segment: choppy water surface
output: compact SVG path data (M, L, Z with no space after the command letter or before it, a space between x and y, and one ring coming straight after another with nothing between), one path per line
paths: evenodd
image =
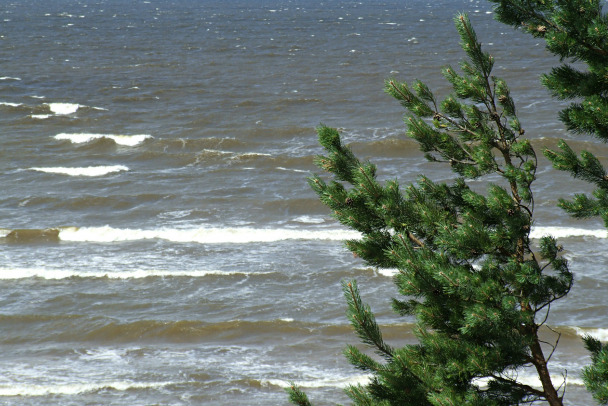
M367 268L342 247L341 240L354 235L334 222L306 185L318 147L314 127L320 122L340 128L355 151L377 163L383 177L411 183L422 171L437 180L449 180L450 172L423 161L415 143L403 137L402 109L381 91L384 78L423 79L442 96L450 90L440 75L439 67L462 58L451 19L458 10L468 12L487 50L497 57L495 72L509 82L527 133L538 148L555 145L558 138L568 137L554 116L560 105L551 101L536 79L555 63L538 42L493 21L489 4L476 1L217 1L26 1L5 3L0 16L0 143L0 248L0 405L287 404L283 389L289 380L299 383L319 405L347 401L339 388L366 379L340 356L345 344L357 341L345 319L339 281L355 277L386 330L386 339L396 344L412 341L411 320L394 316L385 297L395 294L390 272ZM549 232L558 235L576 272L576 285L570 297L555 307L549 324L562 333L561 351L555 355L556 375L568 369L570 405L589 404L577 374L588 358L578 339L585 331L607 338L606 273L608 244L602 224L578 222L563 216L554 206L565 191L584 191L586 186L554 171L542 161L536 191L536 236ZM583 138L573 141L575 148L592 148L603 157L607 147Z

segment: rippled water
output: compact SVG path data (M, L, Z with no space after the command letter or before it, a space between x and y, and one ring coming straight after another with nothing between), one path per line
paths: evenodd
M308 187L305 179L313 170L312 157L320 152L314 129L320 122L339 127L356 152L378 164L382 178L397 178L405 185L422 172L439 181L452 178L444 168L424 162L415 143L403 137L402 108L382 92L384 78L423 79L442 96L449 91L439 68L462 57L451 19L457 11L468 11L484 45L496 58L495 73L509 82L527 133L539 149L554 146L558 138L570 138L554 115L560 107L538 83L538 75L556 64L540 43L493 21L489 4L476 1L242 1L25 1L7 3L0 12L0 129L0 180L3 192L0 201L0 405L156 404L271 405L287 404L283 389L289 380L301 384L318 405L346 401L339 388L366 379L340 355L345 344L358 342L345 319L339 281L354 277L386 330L386 339L395 344L412 341L411 320L394 316L385 297L396 294L389 270L369 269L345 250L340 241L357 236L336 224ZM562 333L561 351L555 355L556 375L568 369L570 405L589 404L577 374L587 358L578 336L588 331L606 339L608 328L605 294L608 282L604 269L608 242L601 223L582 223L563 216L554 204L566 191L583 192L586 186L554 171L542 160L536 191L536 236L549 232L559 236L577 277L572 294L554 308L549 324ZM606 146L579 137L572 145L606 155Z

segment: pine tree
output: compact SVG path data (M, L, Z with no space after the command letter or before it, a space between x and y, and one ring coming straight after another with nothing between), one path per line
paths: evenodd
M502 22L520 28L536 37L543 38L550 52L560 57L562 64L541 77L542 82L557 99L572 100L569 106L560 112L559 117L573 134L591 134L604 142L608 142L608 16L603 13L601 0L489 0L495 4L497 19ZM577 194L572 201L561 199L560 206L571 215L578 218L601 217L608 228L608 175L600 160L589 151L582 151L579 157L565 141L561 140L558 145L559 150L544 150L545 156L552 161L555 168L569 172L574 176L592 184L595 188L591 197L585 194ZM592 364L585 369L583 377L587 387L601 404L608 404L608 347L592 337L584 337L585 345L592 353Z
M415 317L418 343L395 348L386 342L369 306L362 301L356 281L344 281L343 291L348 307L347 315L357 335L376 353L372 356L352 345L344 350L349 363L371 375L369 384L348 387L347 393L355 405L513 405L541 399L555 406L562 404L560 388L551 379L548 364L557 342L541 345L539 332L547 320L551 303L565 296L572 286L572 275L553 237L544 237L535 246L529 236L534 214L533 184L537 165L536 155L517 117L514 104L505 81L492 75L493 57L484 52L467 17L459 14L454 20L467 58L460 65L460 72L450 66L444 67L443 74L453 87L453 93L440 102L423 82L414 81L411 85L392 79L386 81L385 90L400 102L407 111L405 118L408 136L417 141L428 160L448 165L458 178L450 184L435 182L421 175L417 182L402 189L396 180L378 182L376 165L358 159L342 141L337 130L324 126L318 127L318 137L327 154L316 158L316 164L334 177L329 183L314 175L308 182L340 222L360 232L363 238L346 242L347 247L369 265L399 270L394 279L401 296L393 300L392 306L399 315ZM535 370L542 384L542 390L531 387L517 380L518 373L525 369ZM289 400L298 405L311 405L304 393L292 385ZM488 182L483 194L470 187L470 180L483 179Z

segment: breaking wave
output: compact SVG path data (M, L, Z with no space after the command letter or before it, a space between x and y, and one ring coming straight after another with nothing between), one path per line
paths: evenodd
M85 176L90 177L103 176L112 173L120 172L129 170L128 167L121 165L113 165L109 166L100 166L78 167L32 167L28 169L46 173L74 176Z
M341 230L301 230L293 229L227 228L165 229L153 229L149 230L135 229L122 229L106 226L102 227L85 227L79 228L73 227L61 229L58 236L61 241L88 242L114 242L150 239L161 239L176 242L191 242L208 244L225 243L249 243L270 242L286 240L341 240L359 237L359 233Z
M29 384L0 384L0 396L11 397L23 396L24 397L33 397L53 395L75 395L103 390L126 391L136 389L160 389L166 386L174 384L171 382L140 382L118 381L110 382L88 383L60 384L41 385Z
M532 238L540 238L547 235L557 238L580 237L608 238L608 234L606 229L586 229L570 227L533 227L530 236Z
M103 271L84 271L53 269L31 268L0 268L0 280L12 280L32 278L40 278L50 280L57 280L75 278L91 278L126 279L161 278L188 277L197 278L209 276L247 276L255 273L251 272L228 271L214 270L187 270L181 271L159 270L150 270L116 271L107 272ZM255 274L263 274L261 271Z
M43 241L56 242L63 241L104 243L157 239L183 243L224 244L231 244L271 242L287 240L343 240L361 237L359 233L346 230L333 229L319 230L305 230L281 228L251 228L247 227L221 228L205 227L189 229L172 229L168 228L152 229L127 229L105 226L101 227L68 227L41 229L0 229L0 238L8 242L23 243Z
M116 144L126 146L136 146L153 137L147 134L128 135L114 134L79 133L61 133L54 136L55 139L60 140L68 140L73 143L85 143L102 138L113 140Z
M337 241L362 238L359 232L346 229L306 229L284 228L220 227L206 227L182 229L176 228L142 229L117 228L107 225L99 227L65 227L42 229L0 229L0 238L11 242L62 241L103 243L158 239L181 243L222 244L235 244L273 242L288 240L332 240ZM606 230L588 230L563 227L545 227L537 229L532 229L531 238L539 238L544 235L551 235L561 238L583 236L588 236L598 238L607 238ZM320 223L320 219L304 217L295 218L295 222L310 223ZM397 270L389 269L384 269L379 271L382 275L391 276L395 274ZM82 168L68 168L75 171Z

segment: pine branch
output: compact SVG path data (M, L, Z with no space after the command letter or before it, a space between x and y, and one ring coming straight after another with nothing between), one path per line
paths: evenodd
M393 352L392 348L384 343L380 329L375 320L375 318L369 307L362 302L355 281L348 282L343 282L343 290L348 306L348 310L347 315L357 334L365 343L376 348L378 353L383 356L388 360L392 360Z
M410 300L393 299L393 308L400 313L415 316L419 327L415 333L421 344L394 349L386 344L371 309L362 302L355 282L343 282L343 290L348 306L347 314L357 336L385 360L380 363L350 345L345 353L352 365L373 374L370 383L364 387L351 387L349 394L359 404L399 404L409 401L413 404L464 404L466 400L476 399L471 405L505 405L509 400L516 404L542 395L554 405L561 404L550 378L539 340L535 314L569 291L572 279L565 260L552 255L551 247L546 247L545 266L541 266L532 252L529 235L534 213L534 202L531 186L535 179L537 157L529 141L520 139L524 132L517 118L514 102L504 81L491 75L494 58L483 52L468 18L462 14L454 19L468 59L461 64L462 76L448 67L443 72L455 93L439 104L430 89L419 80L410 85L391 79L386 82L385 90L399 101L409 113L407 121L408 135L416 140L430 161L449 163L453 171L461 176L450 185L432 182L424 176L401 193L395 180L382 185L375 177L376 166L361 163L341 141L336 130L319 129L320 140L329 155L317 159L317 164L334 175L334 182L326 184L317 177L310 179L311 186L342 223L363 232L363 239L347 241L347 246L370 265L398 267L395 281L399 292ZM533 364L543 384L543 391L503 378L496 391L483 394L471 380ZM489 185L486 194L474 192L465 182L488 174L500 175L503 185ZM558 276L542 274L551 267Z
M308 399L307 395L298 387L293 383L290 383L290 386L286 390L289 395L289 401L293 404L299 406L313 406Z
M588 390L592 393L594 398L602 405L608 405L608 385L605 383L608 382L608 345L603 344L598 340L588 335L586 335L583 339L586 348L591 354L592 360L592 364L584 368L583 373L583 379Z
M522 383L516 380L505 378L491 373L490 377L496 380L518 388L525 392L539 397L544 399L545 397L544 392Z
M544 13L538 12L539 8L535 8L527 2L525 7L518 1L490 0L491 2L500 4L495 7L498 20L505 23L516 27L521 26L525 27L531 34L545 38L549 32L557 33L568 36L573 35L577 45L582 46L590 52L595 53L602 57L608 56L608 50L601 48L589 43L581 32L585 28L567 23L566 19L556 19L551 17L559 15L562 11L557 2L553 1L544 2L548 16ZM597 1L588 2L586 10L593 9L593 14L601 16L601 8ZM559 56L566 57L572 56L570 53L564 52ZM574 11L578 14L581 14L581 9ZM563 6L566 2L561 2ZM567 24L565 28L562 24Z
M547 358L547 362L549 362L551 359L558 346L559 342L561 338L561 333L560 333L556 331L552 328L548 326L547 326L551 331L557 335L557 337L554 344L546 343L549 345L554 349L552 351Z

